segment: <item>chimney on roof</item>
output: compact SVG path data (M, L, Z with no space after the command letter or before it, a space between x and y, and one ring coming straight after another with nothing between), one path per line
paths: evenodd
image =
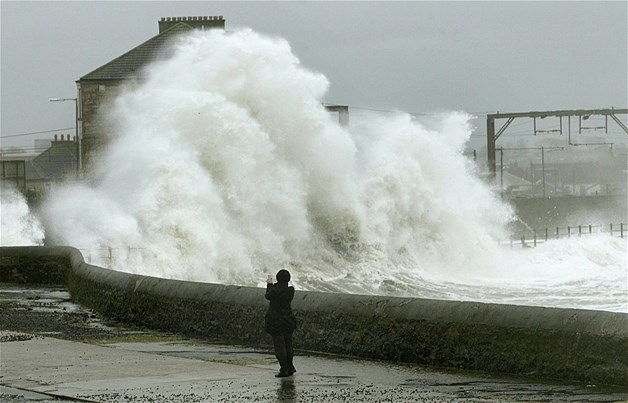
M184 23L195 29L205 30L218 28L223 29L225 28L225 21L223 16L197 16L193 17L162 17L159 23L159 34L169 29L179 23Z

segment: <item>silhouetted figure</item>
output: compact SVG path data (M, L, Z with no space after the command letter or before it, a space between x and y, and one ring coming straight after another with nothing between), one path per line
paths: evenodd
M296 371L293 364L293 352L292 335L296 327L296 320L291 308L291 303L294 296L294 287L287 285L291 277L287 270L283 269L277 273L276 277L277 283L273 284L272 278L269 276L267 280L267 289L264 297L271 302L265 317L265 326L266 332L272 336L275 353L280 365L280 370L276 377L285 377L293 375Z

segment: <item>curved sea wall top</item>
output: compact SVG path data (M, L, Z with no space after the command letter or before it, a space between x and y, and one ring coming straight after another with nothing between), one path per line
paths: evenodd
M609 384L628 385L628 314L610 312L406 298L296 291L293 307L299 324L295 336L296 349L348 355L358 357L462 369ZM0 252L0 282L65 284L75 301L119 321L221 342L256 346L270 344L270 337L264 333L263 320L267 305L263 289L259 288L170 280L113 271L86 264L79 250L69 247L1 247Z

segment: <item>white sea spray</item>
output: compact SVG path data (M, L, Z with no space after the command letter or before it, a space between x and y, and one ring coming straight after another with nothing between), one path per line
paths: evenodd
M110 115L111 141L90 184L57 186L43 209L50 239L80 248L92 263L117 270L175 279L261 286L267 274L287 267L293 274L293 282L299 289L573 307L626 311L626 242L616 238L591 236L584 239L555 240L530 250L501 248L495 239L504 238L512 213L477 176L462 150L472 131L472 117L464 113L448 113L434 118L429 127L404 112L388 115L352 115L350 127L343 127L321 105L329 84L324 76L303 68L285 40L266 37L249 30L197 32L178 41L172 58L150 66L146 80L119 95Z
M29 209L26 199L20 192L13 188L8 186L2 185L0 188L0 245L5 246L26 246L39 245L43 243L44 235L44 229L39 219Z

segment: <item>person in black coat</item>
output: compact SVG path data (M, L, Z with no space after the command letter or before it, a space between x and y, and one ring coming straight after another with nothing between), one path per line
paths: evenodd
M276 377L285 377L293 375L296 371L293 364L293 354L292 335L296 327L296 320L291 308L291 304L295 292L294 287L287 285L291 277L287 270L283 269L277 273L276 277L277 283L273 284L272 278L268 276L265 298L270 301L269 307L265 316L265 330L272 336L275 353L280 365L280 370Z

